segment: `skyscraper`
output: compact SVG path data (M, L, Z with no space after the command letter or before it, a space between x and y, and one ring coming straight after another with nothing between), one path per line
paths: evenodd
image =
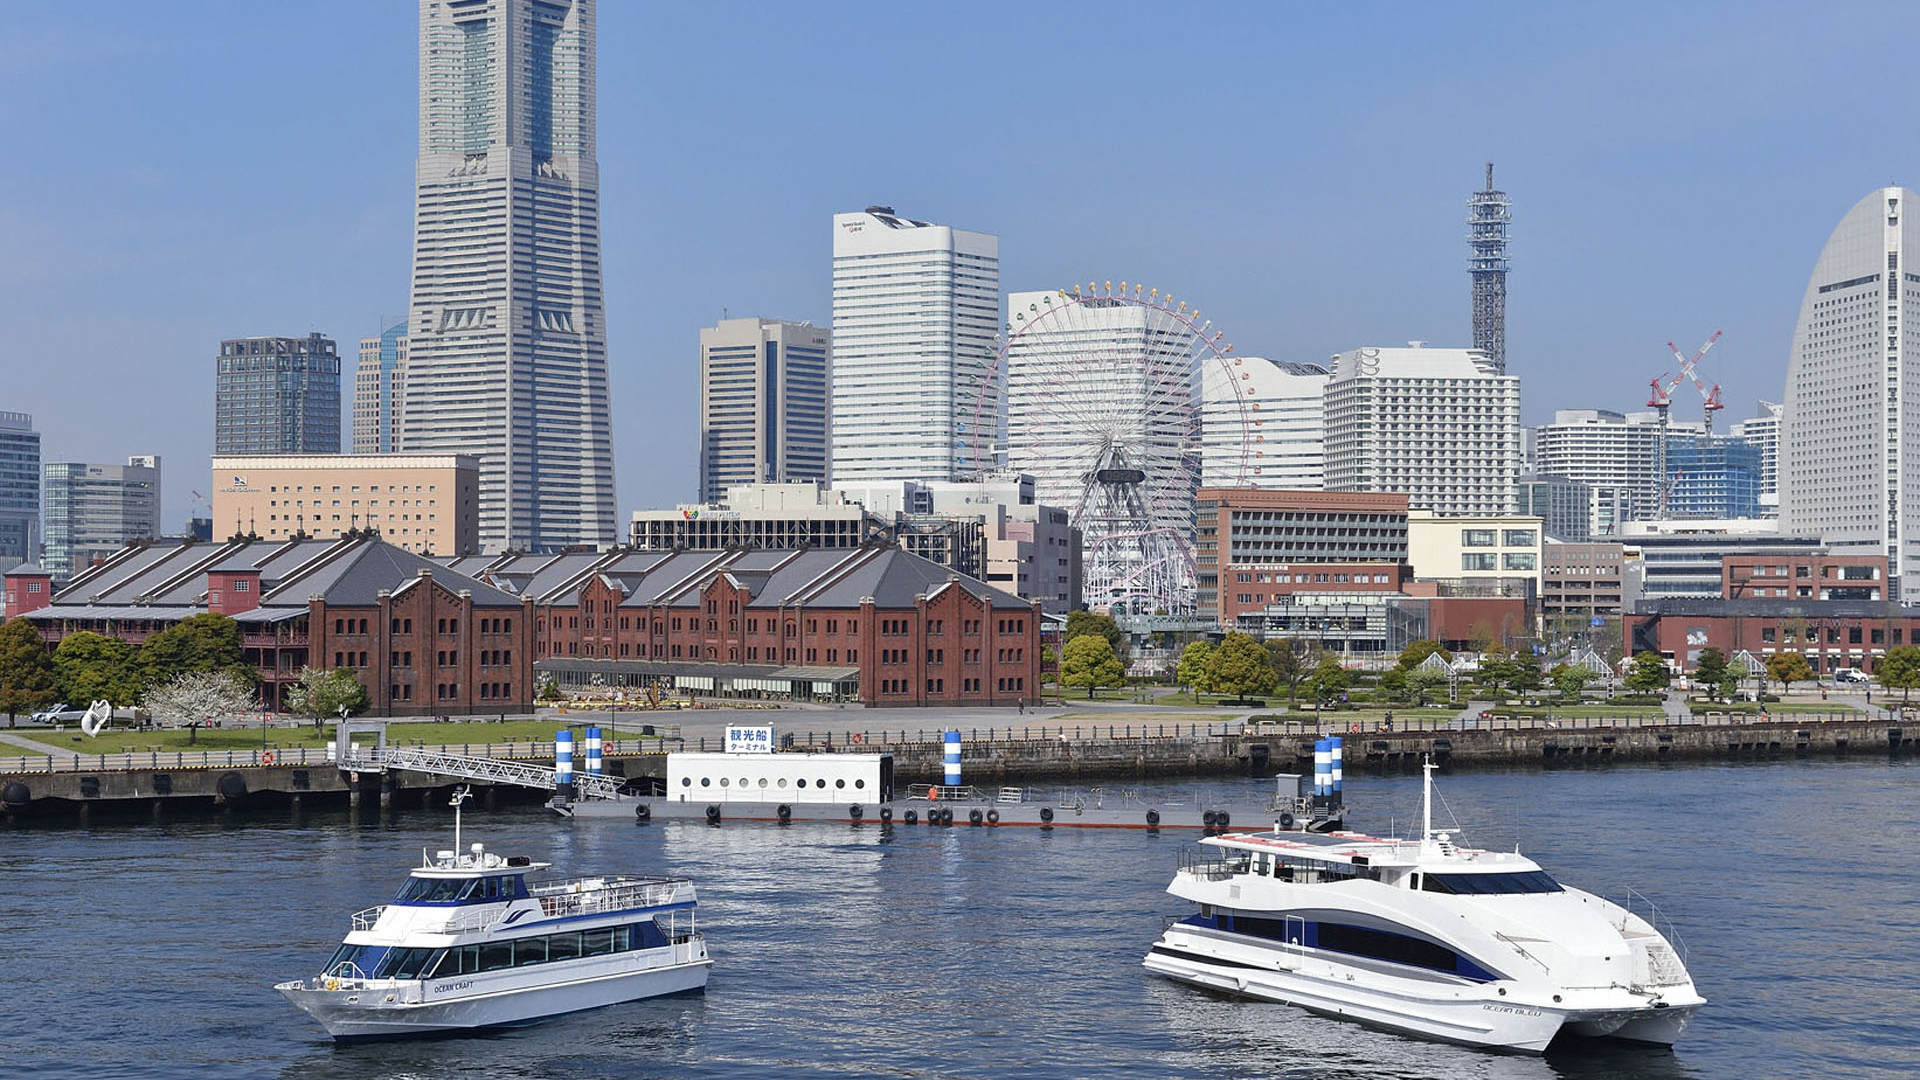
M1272 490L1312 490L1324 487L1323 394L1330 372L1318 364L1282 362L1249 356L1234 358L1234 366L1203 364L1201 433L1202 487L1245 487ZM1239 395L1225 385L1237 376L1242 380Z
M616 540L609 393L599 247L599 182L595 142L595 28L593 0L421 0L416 224L406 380L399 451L474 455L480 460L481 545L486 549L545 550L577 543L609 544Z
M356 454L394 453L399 445L407 365L406 325L404 321L388 328L378 336L360 339L353 402L352 452Z
M1497 515L1513 513L1520 462L1519 378L1500 373L1493 362L1475 350L1428 348L1416 343L1406 348L1363 348L1336 355L1325 395L1326 489L1332 490L1406 493L1412 508L1444 515Z
M1782 405L1762 400L1759 404L1762 411L1760 415L1730 425L1730 433L1754 446L1760 452L1762 473L1759 501L1760 513L1762 517L1779 517L1778 468Z
M1820 254L1804 294L1790 358L1778 456L1781 532L1793 535L1820 535L1834 554L1885 554L1899 590L1889 596L1910 603L1920 601L1920 285L1920 268L1904 257L1910 249L1920 252L1920 227L1904 218L1914 193L1890 186L1873 192L1854 205L1839 223Z
M808 323L755 318L721 320L717 326L700 330L700 499L709 504L721 502L730 486L756 483L827 482L827 390L829 333Z
M303 338L262 337L223 340L217 360L215 415L215 453L223 454L336 453L341 449L341 423L340 362L334 341L314 332Z
M0 412L0 570L35 560L40 514L41 470L41 440L28 413Z
M874 206L861 213L835 214L833 228L833 347L831 385L831 466L834 483L892 479L958 480L993 466L978 450L992 445L1000 411L999 388L991 372L1001 323L997 236L898 217L891 207ZM983 436L975 430L976 418L989 428Z
M45 555L41 565L57 581L66 581L98 559L110 557L134 540L157 538L160 534L161 467L158 456L135 456L124 466L83 463L46 463L43 467L43 511Z
M1505 193L1493 187L1493 163L1486 164L1485 189L1471 194L1469 202L1470 273L1472 293L1472 346L1491 361L1496 372L1504 375L1506 368L1505 327L1506 278L1510 268L1507 253L1509 228L1511 221L1511 201Z

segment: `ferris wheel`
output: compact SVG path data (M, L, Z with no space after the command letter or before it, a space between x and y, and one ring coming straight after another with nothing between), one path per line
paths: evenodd
M1006 335L974 408L975 461L992 462L1003 454L1008 469L1034 476L1036 502L1064 508L1083 536L1083 597L1092 608L1184 615L1195 612L1194 497L1202 478L1201 387L1208 388L1205 474L1210 484L1241 486L1249 472L1248 394L1223 333L1175 297L1122 281L1043 293L1013 293ZM1002 385L1006 397L1004 430L996 421ZM1005 440L999 447L983 442L996 434Z

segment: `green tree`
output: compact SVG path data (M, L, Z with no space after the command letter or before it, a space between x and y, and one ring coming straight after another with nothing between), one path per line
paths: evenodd
M1742 677L1741 670L1730 666L1715 683L1714 688L1720 700L1731 701L1738 693Z
M1057 669L1058 659L1057 653L1052 645L1043 645L1041 655L1043 684L1056 682L1058 673Z
M1241 632L1229 632L1209 655L1206 666L1207 683L1216 691L1231 694L1236 698L1271 692L1277 684L1277 677L1272 668L1269 655L1261 643L1249 635Z
M1514 656L1509 662L1511 666L1509 684L1515 692L1523 695L1534 693L1543 687L1544 681L1537 659L1531 654Z
M127 643L89 631L82 631L66 636L52 654L56 685L63 700L79 705L103 698L117 705L131 705L139 698L142 688L141 672L134 648Z
M552 702L560 700L562 695L556 679L552 674L546 674L540 683L537 695L537 699L541 701Z
M1550 675L1553 684L1566 703L1578 703L1585 686L1595 678L1595 671L1583 664L1560 664L1554 668Z
M1695 682L1704 688L1709 695L1717 698L1724 678L1730 670L1728 661L1723 651L1715 647L1708 647L1701 650L1696 659L1692 676Z
M1448 681L1447 677L1438 672L1417 668L1405 674L1408 691L1416 706L1424 706L1440 687L1445 685Z
M1061 682L1066 686L1087 688L1090 701L1097 687L1122 685L1126 676L1126 669L1113 652L1111 645L1103 635L1090 633L1068 640L1064 648L1061 669Z
M1213 651L1212 645L1205 641L1190 642L1183 650L1176 670L1175 681L1197 693L1210 689L1207 680L1207 662Z
M1408 670L1396 667L1381 674L1377 684L1380 695L1390 702L1403 703L1410 701L1412 696Z
M1069 643L1079 637L1091 634L1096 634L1106 639L1113 656L1125 667L1129 656L1128 642L1125 634L1117 625L1114 619L1108 615L1082 610L1068 613L1064 636L1064 641Z
M1322 654L1308 681L1317 705L1322 708L1334 700L1351 685L1351 675L1331 653Z
M223 671L251 690L259 681L256 669L244 661L239 624L227 616L209 612L188 618L149 637L139 652L147 687L158 686L180 674Z
M1787 651L1774 654L1766 658L1765 664L1767 673L1770 678L1782 684L1783 690L1790 690L1792 683L1814 679L1814 673L1804 655L1797 651Z
M1648 651L1642 651L1634 656L1624 680L1626 688L1641 693L1651 693L1664 690L1671 683L1671 672L1667 664L1658 654Z
M1475 673L1475 679L1497 697L1519 677L1519 666L1512 657L1500 652L1489 652L1481 658Z
M1888 689L1899 689L1903 691L1902 706L1908 703L1912 689L1920 686L1920 646L1904 645L1890 648L1876 666L1875 679Z
M1409 643L1400 653L1396 665L1402 671L1412 670L1421 664L1431 655L1438 654L1444 661L1451 662L1454 657L1438 640L1424 639Z
M20 712L30 712L52 702L55 697L55 669L50 655L39 633L29 621L23 618L16 618L0 626L0 707L6 710L10 727L15 726L15 717Z
M1288 703L1290 709L1295 706L1300 685L1310 677L1311 669L1305 650L1300 643L1288 638L1270 638L1264 643L1269 655L1269 662L1275 673L1278 683L1286 685L1289 694Z
M370 696L352 668L325 670L307 666L302 668L298 682L287 690L284 700L288 710L313 720L317 732L321 729L325 720L341 715L343 708L348 716L361 714L371 705Z

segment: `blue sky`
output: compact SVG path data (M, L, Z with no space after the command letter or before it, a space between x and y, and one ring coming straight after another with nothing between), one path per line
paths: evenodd
M1468 343L1465 199L1489 159L1515 204L1508 366L1522 377L1529 423L1568 407L1640 408L1671 338L1689 351L1717 328L1727 333L1702 370L1726 388L1726 422L1779 395L1799 300L1823 239L1855 200L1887 182L1920 183L1907 68L1916 42L1910 8L1893 4L1527 5L642 3L600 0L599 122L620 512L693 497L697 331L726 312L829 322L830 214L881 201L907 214L999 234L1005 291L1105 279L1147 282L1200 305L1242 353L1311 361L1359 344ZM417 8L404 0L44 4L0 0L0 370L0 408L35 414L49 460L114 460L151 451L167 457L167 524L183 521L211 450L213 357L223 336L325 332L344 349L405 309L410 254ZM1697 395L1676 395L1678 418L1698 418Z

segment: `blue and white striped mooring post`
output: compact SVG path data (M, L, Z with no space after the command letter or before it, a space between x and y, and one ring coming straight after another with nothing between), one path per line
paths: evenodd
M557 797L564 802L571 802L574 796L573 767L573 733L569 730L558 730L555 737L555 776Z
M598 727L588 727L585 732L585 774L592 776L603 775L603 736L602 729Z
M1314 776L1312 790L1312 795L1315 799L1324 801L1332 793L1332 741L1327 738L1320 738L1315 740L1314 751Z
M961 733L957 730L949 730L944 733L944 785L948 787L960 786L962 778L961 755Z
M1342 737L1335 736L1330 739L1330 787L1329 794L1333 805L1338 806L1342 799L1343 784L1344 744Z

